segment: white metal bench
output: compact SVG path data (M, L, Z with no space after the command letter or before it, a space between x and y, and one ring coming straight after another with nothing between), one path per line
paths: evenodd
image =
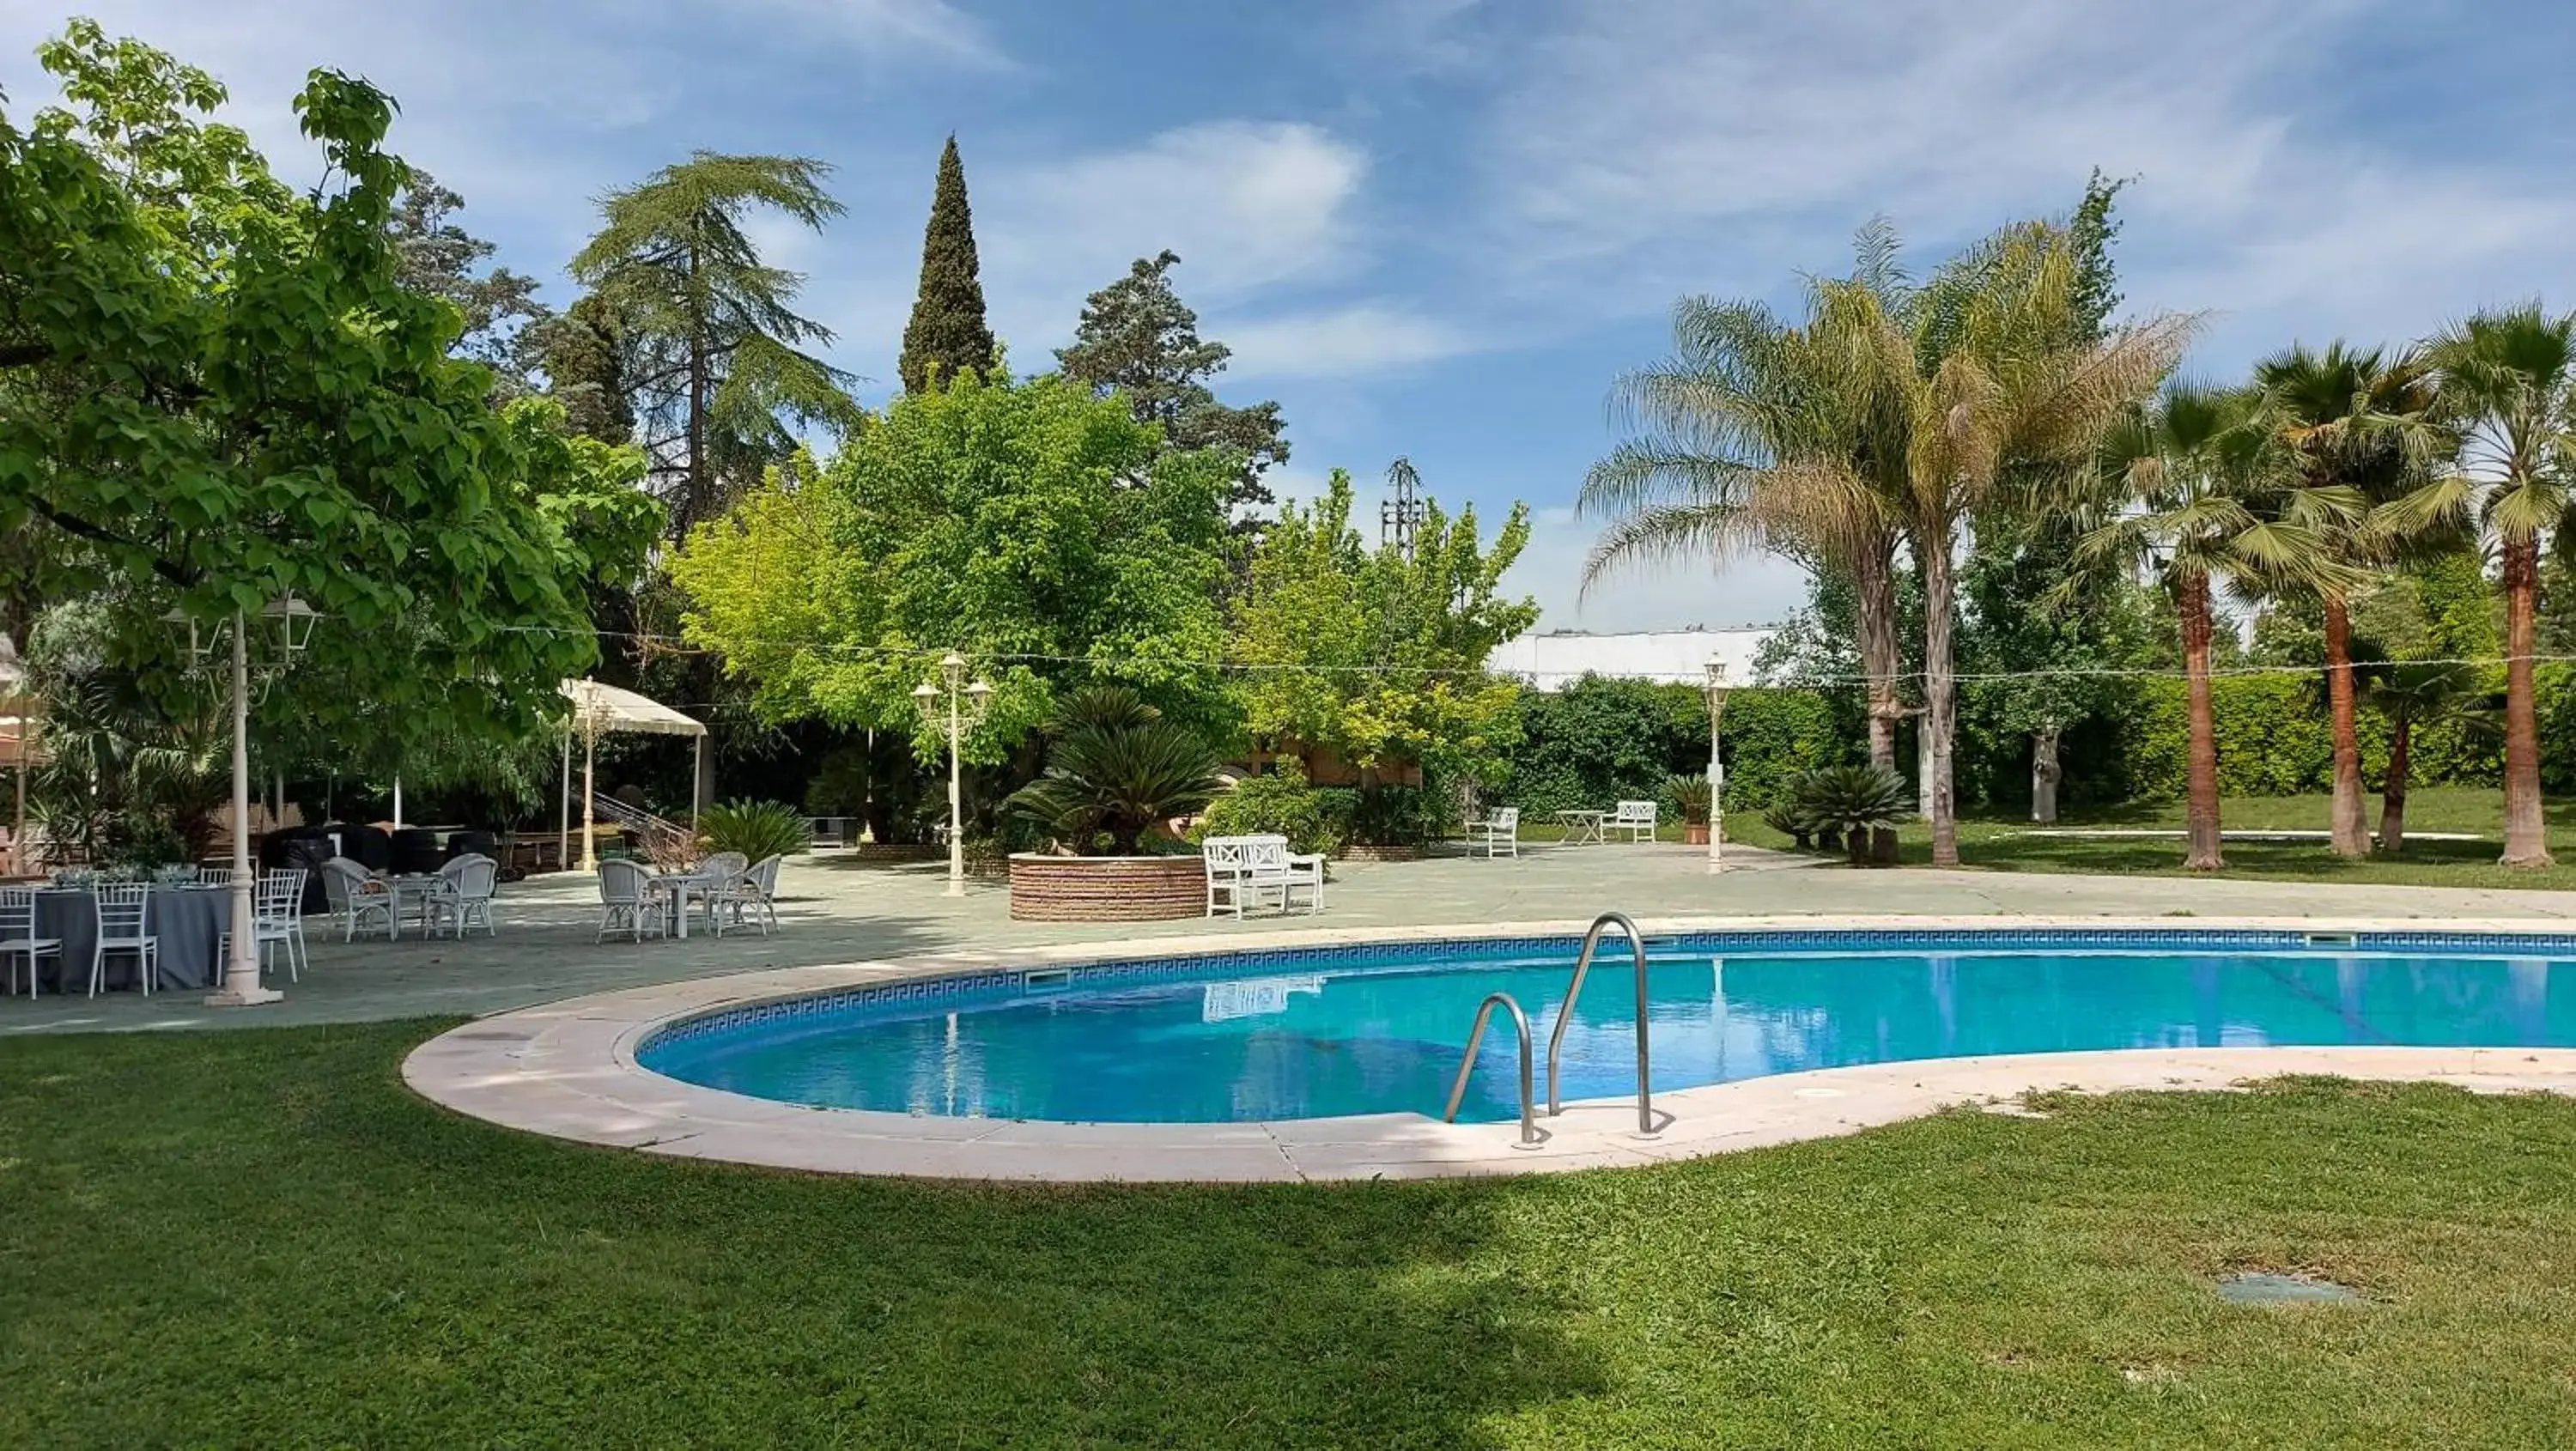
M1257 909L1275 895L1281 913L1298 910L1297 894L1306 894L1305 911L1320 912L1325 859L1319 855L1291 853L1285 836L1267 834L1205 838L1201 848L1207 883L1207 916L1230 915L1241 918L1248 908Z
M1480 848L1489 859L1499 856L1517 857L1517 830L1520 813L1519 807L1504 807L1493 811L1489 816L1465 823L1470 857Z
M1658 803L1651 800L1622 800L1617 803L1616 808L1601 824L1603 835L1613 832L1626 832L1630 841L1654 841L1657 832Z

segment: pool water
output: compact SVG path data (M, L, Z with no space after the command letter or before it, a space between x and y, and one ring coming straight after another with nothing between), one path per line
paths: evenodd
M1543 1083L1545 1043L1570 974L1570 951L1539 956L1372 963L1343 952L1302 973L1270 965L1233 976L865 1005L667 1035L645 1045L643 1066L689 1082L785 1102L946 1116L1118 1122L1232 1122L1405 1111L1440 1114L1478 1004L1490 991L1510 991L1530 1014ZM2064 952L1660 954L1650 960L1650 1038L1657 1091L1827 1067L1967 1055L2157 1047L2365 1045L2576 1047L2576 961L2551 958L2366 955L2237 950L2209 953ZM1569 1100L1634 1093L1634 971L1623 954L1597 962L1565 1041L1564 1096ZM1516 1116L1516 1048L1507 1017L1489 1029L1460 1118L1494 1122Z

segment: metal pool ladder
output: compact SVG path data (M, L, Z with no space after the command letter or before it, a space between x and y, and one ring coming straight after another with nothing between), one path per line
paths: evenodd
M1443 1121L1454 1123L1476 1061L1478 1048L1495 1006L1507 1008L1514 1022L1518 1043L1520 1126L1520 1147L1534 1147L1548 1136L1536 1125L1533 1090L1532 1036L1527 1016L1514 998L1507 992L1497 991L1488 995L1479 1006L1462 1061L1444 1112Z
M1562 1114L1559 1090L1561 1043L1573 1019L1576 1003L1605 929L1615 925L1626 935L1634 962L1639 1132L1647 1136L1657 1132L1651 1102L1648 1024L1650 1003L1644 938L1631 919L1622 913L1610 912L1596 918L1585 934L1578 961L1549 1039L1547 1058L1548 1113L1552 1117Z
M1625 934L1632 953L1635 979L1639 1133L1649 1136L1658 1132L1651 1104L1648 1024L1650 1003L1644 938L1631 919L1613 911L1597 917L1586 932L1570 983L1550 1036L1547 1054L1548 1114L1552 1117L1562 1114L1559 1086L1561 1045L1605 929L1615 926ZM1526 1014L1507 992L1491 993L1480 1006L1444 1116L1444 1122L1454 1122L1476 1060L1477 1049L1493 1008L1498 1004L1510 1009L1520 1037L1521 1145L1533 1146L1545 1136L1536 1128L1531 1077L1531 1042Z

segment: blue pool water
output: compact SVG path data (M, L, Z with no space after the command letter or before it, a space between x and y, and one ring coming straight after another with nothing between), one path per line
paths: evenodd
M1571 943L1506 954L1462 944L1456 960L1392 959L1349 950L1207 969L1179 980L1078 980L1071 986L1024 988L1015 976L930 998L826 1003L759 1020L688 1025L645 1044L644 1066L685 1081L788 1102L949 1116L1124 1122L1223 1122L1403 1111L1439 1114L1479 1000L1508 990L1529 1010L1540 1056L1571 968ZM1650 1036L1658 1091L1824 1067L1978 1054L2154 1047L2381 1044L2576 1047L2576 959L2227 950L2146 953L2061 950L1710 953L1657 943L1650 961ZM1569 1100L1634 1092L1633 974L1625 955L1603 955L1568 1032L1564 1093ZM1461 1117L1493 1122L1516 1114L1516 1065L1509 1023L1500 1017L1487 1037Z

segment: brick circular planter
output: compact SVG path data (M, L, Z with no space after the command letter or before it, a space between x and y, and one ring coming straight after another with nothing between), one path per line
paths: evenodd
M1369 863L1402 862L1420 861L1427 857L1429 849L1418 845L1399 846L1354 844L1345 847L1338 858L1343 861Z
M1017 921L1135 921L1186 918L1203 915L1206 907L1205 871L1198 856L1078 857L1022 853L1010 856L1010 916Z

